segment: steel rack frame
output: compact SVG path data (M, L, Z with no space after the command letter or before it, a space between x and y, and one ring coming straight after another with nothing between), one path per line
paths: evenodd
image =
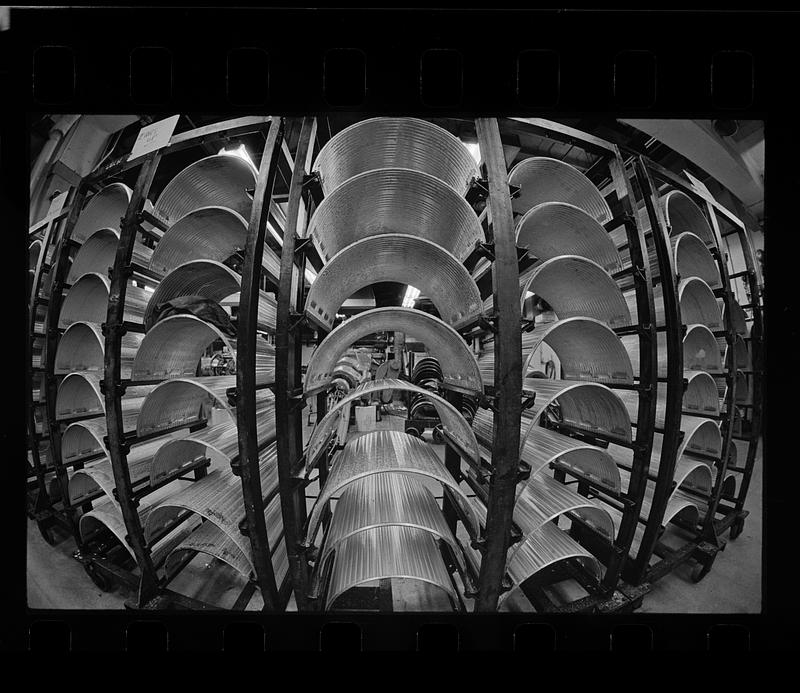
M286 231L284 235L275 342L276 348L276 416L286 424L287 434L278 440L278 459L284 531L295 598L298 611L316 611L321 607L315 587L321 578L316 566L312 575L309 564L311 547L301 543L306 519L304 465L305 461L302 440L302 409L306 399L302 389L300 338L299 331L306 322L302 309L304 302L304 273L306 262L317 260L305 234L305 229L315 206L319 205L323 198L322 190L311 170L314 140L321 149L324 137L317 132L317 118L307 117L302 119L299 140L288 200ZM464 454L456 450L456 444L445 435L447 466L459 482L463 477L460 471L460 461ZM329 449L312 462L318 468L320 487L325 483L331 454L336 451ZM328 408L325 392L316 395L318 422ZM470 575L463 575L469 594L475 594L474 581ZM454 506L445 495L446 517ZM321 343L327 332L318 328L317 344ZM329 512L323 515L323 524L329 522ZM512 253L516 267L516 250Z
M652 444L655 415L657 377L656 360L656 335L653 298L649 264L644 255L645 239L634 212L632 187L624 165L620 149L612 143L553 121L531 118L512 118L501 121L500 129L504 132L520 132L535 133L556 141L578 147L598 156L597 168L607 167L615 197L616 215L605 226L609 233L624 226L631 262L615 279L629 276L632 280L631 288L635 288L638 314L642 320L639 326L614 330L619 334L632 333L638 336L641 357L639 379L632 389L637 390L639 420L651 423L637 428L637 435L630 447L634 455L628 492L616 498L610 496L607 490L588 479L579 479L579 494L599 497L622 510L623 520L613 544L600 539L590 527L573 526L573 535L593 551L606 565L606 573L601 585L594 584L575 575L591 595L587 598L559 607L551 603L540 602L540 608L555 612L629 612L639 607L648 588L645 584L636 586L622 582L621 577L637 524L644 495ZM486 394L496 408L497 397L505 395L505 391L486 386ZM497 326L492 325L496 347L508 338ZM515 450L515 474L525 475ZM515 530L509 515L507 534L515 541ZM502 148L497 142L500 158L498 165L505 169ZM512 300L519 306L518 278ZM518 402L532 394L519 391ZM526 327L518 314L516 325ZM521 254L514 241L514 250L517 257ZM521 476L516 476L511 483L513 488ZM510 194L506 183L505 192L510 204ZM470 336L478 336L486 331L473 332ZM514 227L512 222L510 234L514 238ZM520 419L519 414L515 423L518 430ZM518 327L515 331L517 336L522 333ZM582 436L571 430L570 435ZM518 376L521 383L521 363ZM498 377L495 358L496 382ZM481 153L485 149L481 140ZM519 267L515 256L514 265Z
M660 544L651 532L658 532L670 489L662 485L657 488L652 510L658 513L659 524L648 528L650 534L643 543L632 580L653 583L689 559L697 560L691 574L692 581L698 582L711 571L717 553L725 548L725 540L720 537L721 529L714 521L727 471L733 427L733 409L736 399L736 369L730 367L731 361L726 359L724 376L727 384L725 413L721 416L722 452L717 465L717 476L714 482L706 510L697 528L683 527L694 533L694 537L675 551ZM669 254L669 228L661 208L658 184L665 184L686 194L703 209L713 235L714 245L710 250L719 271L722 287L714 292L715 297L722 298L726 317L723 332L716 334L725 337L729 357L734 358L735 334L730 306L733 300L726 259L723 254L719 227L708 199L672 172L647 157L631 152L635 156L637 180L642 190L656 241L660 245L667 244L661 251ZM678 328L682 330L679 303L674 311L669 311L665 304L667 321L672 316L677 329L667 330L668 370L667 416L675 417L683 391L677 397L674 389L677 378L675 362L680 362L682 367L682 353L675 350L674 339ZM671 452L670 463L672 470L669 480L674 472L677 449ZM648 565L654 552L663 559L651 567ZM671 435L673 427L665 425L665 450L668 442L666 436ZM677 284L673 281L673 289L677 292ZM670 383L674 387L670 399ZM675 278L673 266L670 277Z
M697 559L700 572L708 573L716 555L716 548L706 542L698 535L675 552L659 544L661 528L668 501L673 489L677 453L680 442L680 427L684 389L682 340L683 330L675 268L666 223L658 198L658 193L644 158L636 156L632 160L634 174L651 227L650 238L659 268L659 277L664 305L667 367L666 382L666 398L662 445L653 498L643 537L636 555L631 557L624 575L633 584L652 584L682 563L692 558ZM649 565L654 552L662 559L653 566Z
M715 530L718 536L730 527L729 539L734 540L743 532L745 520L749 513L744 508L754 468L758 446L762 433L763 412L762 407L765 374L764 351L765 328L762 295L762 285L754 256L751 238L744 224L712 199L705 198L709 216L713 219L722 239L735 234L739 241L746 269L737 272L728 256L727 263L731 263L729 279L746 278L752 302L742 308L751 310L752 316L744 319L752 324L750 335L743 338L751 344L751 370L744 375L752 381L752 400L749 435L741 436L731 433L731 446L734 440L742 440L748 444L744 465L730 466L729 460L727 470L743 474L735 497L719 496L715 510ZM718 214L731 224L731 230L723 233L719 229ZM738 370L739 364L733 361L734 373ZM730 355L735 359L735 348ZM716 520L716 515L722 516Z
M46 416L49 430L50 455L59 485L63 515L66 519L77 546L81 548L81 540L74 508L70 502L68 490L68 468L79 469L83 467L83 462L79 460L64 465L61 454L61 422L56 420L56 405L58 382L54 371L57 347L61 334L58 324L69 261L70 250L75 246L72 234L90 188L88 183L84 178L77 186L73 194L71 205L53 253L51 268L48 277L49 284L47 310L44 327L45 331L44 370L43 382L45 393Z
M52 375L47 356L47 343L50 306L57 305L50 293L46 295L42 293L44 273L48 275L47 287L49 292L53 290L54 269L58 270L58 258L62 248L62 242L73 207L80 206L77 196L77 188L69 188L68 193L68 203L58 212L45 218L31 227L29 237L42 230L42 248L37 261L31 286L28 307L28 332L26 340L26 399L28 446L31 453L32 463L28 476L29 515L36 521L41 534L47 543L53 544L56 540L51 528L56 524L73 534L73 529L68 497L64 497L60 466L60 455L54 458L52 452L48 453L51 462L49 466L42 462L39 445L46 437L49 443L50 434L58 425L48 406L48 391L47 384ZM57 509L50 496L45 475L55 472L58 481L62 486L62 496L67 504L62 503L62 509ZM32 365L33 342L37 339L45 339L40 366L36 370ZM46 314L42 332L36 332L36 313L39 306L45 306ZM42 375L38 400L33 399L33 377L34 369ZM42 432L37 433L35 412L37 407L42 409ZM32 497L34 489L37 493Z
M127 454L134 439L123 430L121 397L132 382L121 380L121 339L131 326L123 321L128 280L133 274L143 274L131 261L134 243L144 220L165 231L165 224L143 208L162 157L191 147L204 145L255 132L264 132L266 141L259 172L248 232L248 250L254 251L253 239L260 228L262 242L282 144L280 121L268 116L248 116L215 123L174 135L166 147L137 158L119 157L84 179L89 184L97 183L139 166L136 183L122 223L111 279L107 317L102 329L105 337L104 374L101 386L106 405L107 443L115 484L115 494L120 506L127 534L126 539L133 552L140 575L131 575L92 555L84 557L97 571L137 587L136 608L177 608L208 609L212 606L176 593L166 587L172 578L159 579L137 510L140 500L149 490L134 490L127 463ZM279 590L275 584L264 522L264 500L261 494L257 457L244 463L232 462L232 471L241 477L246 518L239 528L250 538L256 572L255 582L261 589L265 608L274 608L275 600L287 591L285 585ZM246 331L255 339L255 319L248 314L249 307L240 313ZM242 295L254 289L242 279ZM237 386L237 419L242 405ZM236 604L243 608L248 600L238 599ZM260 276L250 266L250 272L259 282ZM194 478L201 477L205 470L197 469ZM263 531L258 531L259 516ZM251 593L249 584L244 590Z
M301 340L303 293L305 281L304 275L306 259L304 233L312 203L309 185L317 123L315 117L303 117L300 126L300 133L289 188L289 196L282 248L276 321L275 348L275 403L276 419L283 423L283 434L278 439L277 450L279 485L290 579L298 612L308 611L310 607L308 597L309 573L305 547L301 544L306 516L305 481L302 473L303 453L302 426L302 411L303 403L301 371ZM248 371L238 367L237 381L246 393L248 386L247 381L254 378L254 367ZM251 458L240 436L240 454L244 464L254 464L258 461ZM322 400L317 397L318 411L324 411L325 404L319 409Z

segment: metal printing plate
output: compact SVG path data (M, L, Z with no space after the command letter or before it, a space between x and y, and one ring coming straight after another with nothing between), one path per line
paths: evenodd
M483 230L475 212L465 198L436 177L414 170L392 168L367 171L347 180L326 197L316 210L309 224L308 236L312 238L322 260L326 262L350 244L362 238L390 233L419 236L439 245L462 261L474 250L476 243L484 240Z
M704 243L710 246L715 246L714 234L705 215L699 206L686 194L677 190L672 190L663 197L661 202L669 232L671 236L687 233L692 233L699 237Z
M357 479L374 474L391 473L415 474L437 480L452 490L455 500L472 520L473 528L477 531L478 523L467 497L447 470L430 444L399 431L377 430L362 435L348 442L335 458L329 475L309 518L305 543L312 544L319 528L322 511L329 499Z
M459 195L463 195L478 172L474 159L461 141L444 129L427 121L414 118L393 118L381 117L364 120L348 127L336 134L321 150L315 161L313 170L319 173L324 194L328 196L347 180L358 174L376 169L401 168L424 172L443 181L455 190Z
M154 272L164 275L181 265L193 260L210 260L221 262L242 251L246 245L247 225L246 219L233 210L217 206L200 208L186 215L170 227L159 242L151 257L149 267ZM270 247L265 245L263 252L262 265L273 280L277 282L280 272L280 259Z
M516 164L509 173L508 184L521 187L519 195L512 200L513 212L523 214L537 205L548 202L565 202L581 208L602 224L610 220L612 216L608 205L600 192L584 174L574 167L562 161L546 157L531 157Z
M387 578L408 578L428 583L445 590L457 602L458 598L440 552L437 542L429 532L405 526L380 526L353 535L341 542L334 557L325 603L329 610L338 597L351 588L366 582Z
M437 358L441 366L444 382L468 392L483 393L483 386L476 358L462 337L451 327L439 319L421 311L402 307L386 307L365 311L345 321L331 332L314 351L309 361L304 383L306 395L329 387L338 360L348 347L363 337L374 332L389 331L402 332L425 344L426 349Z
M564 202L544 202L528 210L519 220L516 227L517 245L528 249L531 256L543 260L551 259L562 255L574 255L593 260L611 274L623 268L619 252L604 227L593 217L580 207Z
M380 526L401 525L428 531L436 537L448 542L456 553L460 552L458 545L444 518L442 511L431 492L419 481L413 477L400 474L378 474L361 478L348 484L337 501L330 525L326 534L319 561L322 565L329 553L336 550L340 542L357 533Z
M604 269L592 260L576 256L564 255L544 261L535 266L527 280L521 287L521 303L524 303L526 293L530 291L547 301L560 319L575 317L590 317L606 323L611 327L627 326L631 324L631 315L626 301L618 285Z
M132 192L130 188L122 183L113 183L104 187L90 198L79 215L71 236L72 240L81 243L97 230L107 228L113 229L119 232L121 220L126 215Z
M224 334L215 326L193 315L173 315L159 321L146 334L136 355L132 370L132 380L151 380L194 376L199 362L207 347L216 340L220 340L228 347L235 358L236 348L236 341ZM274 348L263 340L256 339L256 369L265 370L274 368Z
M305 312L314 323L327 330L331 329L338 310L347 298L363 287L379 282L389 281L412 285L431 299L445 322L456 328L466 325L477 319L481 311L480 293L473 279L457 258L439 246L422 238L400 234L385 234L378 237L369 237L355 242L340 252L323 268L312 285L306 303Z
M144 313L144 323L147 330L151 329L155 323L154 316L157 308L160 304L180 296L198 295L218 302L240 292L241 276L228 267L217 261L204 259L189 261L178 266L165 276L152 293ZM276 316L276 303L274 298L265 292L259 291L258 324L259 329L274 331Z
M398 390L411 392L421 395L435 407L446 435L453 440L475 464L478 460L477 442L471 427L456 408L437 394L406 381L395 379L386 379L364 382L340 400L335 405L316 426L313 431L306 449L306 470L309 471L330 438L331 434L338 424L340 415L346 405L367 395L384 390Z
M223 207L233 210L245 219L249 219L252 206L252 195L247 192L255 189L258 172L254 165L240 157L222 154L207 157L192 163L176 175L166 186L158 198L154 206L155 213L171 225L188 214L200 208L211 206Z

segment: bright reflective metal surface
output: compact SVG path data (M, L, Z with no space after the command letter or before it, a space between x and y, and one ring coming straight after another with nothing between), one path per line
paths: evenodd
M558 414L562 423L574 428L616 438L625 442L631 442L631 428L630 419L624 404L616 393L602 384L595 383L529 378L524 381L523 386L524 390L534 393L536 397L532 407L523 411L523 424L528 423L535 425L544 410L554 403L558 403Z
M324 564L326 556L337 548L338 544L354 534L380 526L401 525L429 531L434 536L450 543L455 553L460 550L432 493L418 479L402 474L378 474L361 478L347 485L336 503L330 526L327 532L319 561Z
M364 120L348 127L336 134L321 150L314 163L314 170L319 172L324 193L328 196L343 183L357 174L376 169L402 168L425 172L445 182L459 194L465 193L473 177L478 176L475 161L461 141L442 128L429 122L414 118L393 118L381 117Z
M414 309L399 307L386 307L365 311L345 321L330 333L311 355L304 382L304 390L308 394L324 389L329 385L339 358L353 343L365 336L375 332L394 331L405 333L424 343L427 350L436 356L442 366L442 374L445 382L458 388L477 393L482 393L483 385L479 368L474 355L462 337L451 327L438 318Z
M693 233L686 232L673 235L671 240L674 262L674 267L677 275L682 279L687 279L691 277L697 277L703 280L712 288L718 288L722 286L717 264L703 240Z
M631 324L630 310L618 285L604 269L592 260L576 256L563 255L537 264L521 288L521 303L525 300L526 292L530 291L548 302L560 319L580 316L593 318L606 323L612 327L624 326Z
M104 323L107 315L110 280L99 273L92 272L81 275L69 289L64 298L59 315L58 327L65 328L75 322L82 321L100 324ZM141 322L149 294L143 289L129 283L127 289L124 315L123 320L130 322Z
M509 184L520 187L519 195L512 200L513 212L523 214L535 206L547 202L565 202L576 206L585 211L600 223L604 223L612 218L608 205L599 191L585 175L572 166L559 160L545 157L532 157L519 162L510 170L508 180Z
M160 304L180 296L201 296L218 302L240 292L241 277L230 268L215 260L191 260L177 267L164 277L150 296L144 315L144 323L147 330L151 329L155 322L154 317ZM276 303L274 298L261 290L258 308L258 324L260 329L274 331L276 315Z
M513 585L511 590L500 595L498 606L501 610L524 581L546 568L571 559L581 563L585 569L599 578L602 571L599 561L565 532L548 522L538 530L526 536L525 540L511 549L506 566L507 571L512 580Z
M562 255L574 255L592 260L609 272L613 273L621 269L622 264L619 252L604 227L592 216L580 207L563 202L545 202L530 209L518 220L516 230L518 246L528 248L531 256L543 261Z
M192 315L173 315L159 321L146 334L136 355L132 370L132 380L153 380L180 377L190 377L196 374L198 364L207 347L215 341L220 340L227 346L235 358L236 348L236 340L225 335L215 326ZM256 369L265 370L274 369L274 348L263 340L256 340Z
M722 317L712 290L706 282L699 278L694 277L680 281L678 288L682 323L687 325L702 324L714 331L723 329Z
M477 242L485 240L477 215L465 198L439 179L423 172L404 169L381 169L364 172L348 180L327 196L316 210L310 222L308 231L323 261L327 261L350 244L362 238L390 233L413 235L433 241L462 261L472 252Z
M166 442L160 447L155 455L149 472L151 485L155 485L164 478L206 456L212 450L225 459L228 465L239 455L237 421L231 416L214 425L210 425L198 431L190 432L183 437ZM267 398L256 402L257 429L256 433L258 444L263 445L274 442L276 435L274 399L271 395Z
M162 191L154 206L155 213L170 224L174 224L185 215L200 208L215 205L233 210L244 218L249 219L253 196L247 191L254 191L256 184L257 170L252 164L240 157L221 154L210 156L190 164L173 178Z
M457 258L434 243L418 237L399 234L387 234L377 237L370 237L357 241L340 252L323 268L312 285L306 303L305 312L312 321L327 330L331 329L337 312L347 298L363 287L379 282L390 281L412 285L431 299L445 322L457 328L475 320L481 310L480 294L474 280Z
M531 475L527 483L518 487L516 501L514 508L514 521L526 535L539 529L545 524L565 513L571 512L612 541L615 535L613 519L601 504L592 501L580 495L567 486L557 481L548 475L539 472Z
M75 322L66 329L59 341L56 353L54 368L54 373L58 375L78 371L102 372L104 368L104 346L105 340L99 324L86 322ZM130 378L133 361L144 335L130 332L122 336L121 351L121 365L120 374L122 378Z
M674 236L684 233L693 233L709 246L715 245L714 236L708 221L700 207L687 195L681 191L673 190L663 196L661 200L670 235Z
M466 455L475 463L478 459L477 441L471 427L456 408L437 394L403 380L393 379L384 379L364 382L339 401L314 428L306 449L306 465L308 470L325 447L334 429L338 426L340 417L346 405L367 395L385 390L397 390L413 392L423 397L435 407L441 421L445 434L457 444Z
M168 524L184 510L188 510L217 525L248 559L252 562L250 541L239 530L239 523L245 515L241 492L241 482L229 468L213 470L207 476L172 495L156 506L148 516L144 526L145 538L148 539L162 527ZM277 461L274 443L263 451L259 458L259 468L262 493L266 495L277 486ZM268 506L267 511L275 513L276 519L280 514L279 496L276 496L273 506ZM277 525L277 518L272 524Z
M366 433L348 442L333 460L331 471L309 518L306 539L307 543L312 544L318 530L323 508L331 498L353 481L373 474L396 473L415 474L437 480L452 490L454 499L472 520L473 527L477 532L477 519L467 497L447 470L431 445L419 439L398 431L379 430Z
M440 552L437 542L429 532L405 526L382 526L354 534L340 543L335 554L325 602L327 610L331 608L338 597L351 588L369 581L387 578L410 578L431 584L445 590L456 603L458 598Z
M108 228L113 229L119 232L121 219L125 216L131 195L131 189L122 183L113 183L104 187L90 198L81 212L72 233L71 239L81 243L97 230Z
M166 274L182 264L194 260L210 260L222 262L242 251L245 246L247 230L247 220L234 210L219 206L211 206L198 209L184 216L170 227L161 239L153 252L149 269L160 274ZM279 277L280 261L272 249L265 245L262 263L268 274L275 280Z

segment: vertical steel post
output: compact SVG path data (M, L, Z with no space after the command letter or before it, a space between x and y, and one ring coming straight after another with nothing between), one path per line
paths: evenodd
M105 397L108 449L113 472L116 491L127 532L127 541L133 552L141 573L137 603L141 607L156 595L158 585L156 572L145 539L137 508L139 504L133 493L127 461L127 444L125 438L121 400L124 391L121 381L121 342L125 329L123 322L131 259L142 211L161 158L161 152L155 152L148 155L143 163L125 215L122 220L118 245L110 285L107 315L103 328L105 339L103 388Z
M65 280L70 265L68 250L70 246L72 233L82 209L88 186L83 181L76 189L69 215L66 220L53 254L48 280L49 287L47 311L45 321L45 339L43 385L45 392L45 409L49 432L50 455L62 495L62 503L77 545L81 546L80 535L69 500L67 471L62 463L61 454L61 437L59 425L56 419L56 403L58 386L54 372L57 347L60 336L58 324Z
M661 525L668 500L671 494L679 440L683 393L683 351L681 333L682 324L675 275L674 260L663 214L657 199L657 192L649 172L642 158L637 156L635 170L645 206L650 221L653 243L657 258L664 306L666 329L667 379L665 421L661 453L654 495L644 535L631 570L630 581L638 585L644 580L652 554L660 534Z
M284 531L291 577L298 611L308 610L308 565L301 545L303 524L307 513L303 480L298 474L303 452L302 429L300 358L298 329L299 325L293 318L301 308L304 277L302 259L298 265L295 249L297 241L305 235L306 211L303 201L303 188L305 177L311 165L317 120L312 117L304 117L302 124L289 190L289 196L282 250L276 325L275 402L276 418L282 428L277 443L278 468Z
M746 229L741 226L738 234L748 274L753 315L753 324L751 330L751 359L753 374L753 389L752 393L753 409L750 437L743 475L734 507L739 514L743 511L752 476L759 439L761 435L763 418L762 406L765 399L762 393L764 383L763 372L765 365L763 356L763 342L765 334L765 327L759 290L758 274L751 241Z
M637 525L647 483L653 439L653 430L655 421L658 378L657 367L657 346L654 303L649 261L646 257L646 241L642 230L636 219L636 211L633 205L634 196L619 149L615 146L609 166L616 193L626 219L625 225L627 233L630 261L633 268L638 320L639 372L637 422L633 453L633 461L627 495L632 504L625 508L616 543L617 553L613 553L604 577L603 585L606 590L614 590L631 545Z
M492 459L494 470L490 480L484 548L481 564L476 609L483 612L496 611L504 572L511 527L519 465L519 451L522 381L519 275L514 223L504 153L497 120L493 118L477 118L476 127L481 155L485 164L489 187L488 205L491 213L495 260L492 270L494 305L496 325L494 375L497 410L494 416Z
M723 436L723 445L716 478L705 516L702 521L702 533L704 538L715 545L719 545L719 538L717 534L714 520L720 499L722 487L727 469L732 439L735 414L737 369L735 354L735 330L733 324L732 300L730 279L718 221L713 206L706 200L705 211L712 229L716 247L713 253L718 265L723 288L723 302L725 310L725 338L728 345L728 357L722 367L727 371L728 386L727 391L726 412L720 428Z
M450 444L446 442L445 447L445 465L448 471L453 477L457 483L460 483L462 478L461 469L461 458L458 452L456 452ZM443 512L448 526L455 536L457 526L458 516L456 508L453 502L446 493L443 502ZM448 390L446 392L446 399L460 414L463 397L463 394Z
M239 449L238 465L234 470L241 478L244 506L256 577L262 596L264 610L276 610L280 608L277 585L271 558L270 545L264 514L264 501L260 478L259 452L257 436L255 371L258 309L265 237L270 202L276 178L284 130L284 119L273 119L270 123L261 160L245 246L238 317L236 366L237 370L237 433Z

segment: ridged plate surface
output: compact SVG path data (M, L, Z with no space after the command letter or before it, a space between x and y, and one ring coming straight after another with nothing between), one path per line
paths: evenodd
M436 541L428 531L402 526L382 526L354 534L340 543L335 555L326 597L326 608L330 609L338 597L351 588L370 581L387 578L408 578L432 584L447 592L454 601L458 599Z
M82 243L97 230L107 228L113 229L119 232L122 219L126 213L132 190L122 183L113 183L104 187L89 199L80 214L72 232L72 240Z
M346 405L367 395L385 390L396 390L412 392L422 396L435 407L441 421L445 434L455 442L476 463L478 458L477 444L472 429L458 410L446 400L437 394L403 380L395 379L385 379L364 382L336 403L320 422L314 428L306 450L306 469L310 469L330 438L332 431L338 426L341 415Z
M450 385L475 393L482 393L483 385L475 356L460 335L451 327L438 318L414 309L399 307L388 307L369 310L350 318L333 330L313 352L309 361L303 388L308 395L328 387L332 378L336 364L343 353L359 339L374 332L393 331L404 333L423 343L428 351L437 357L442 367L444 381Z
M144 525L145 538L149 538L162 527L166 525L184 510L188 510L215 524L233 541L243 554L251 560L251 545L249 539L239 532L239 523L245 516L240 479L228 468L215 470L202 479L193 483L169 497L152 510ZM274 443L263 451L259 458L259 471L262 492L264 496L277 485L277 461Z
M180 265L193 260L211 260L223 262L245 248L248 224L246 220L234 210L219 206L209 206L197 209L183 217L170 227L159 242L151 257L149 266L152 271L163 275L168 273ZM265 245L262 264L272 278L278 280L280 269L280 259L269 247Z
M189 465L199 458L206 457L209 448L226 459L228 466L239 454L237 421L231 417L197 431L189 433L183 437L166 442L158 449L149 472L151 485L155 485L164 478ZM271 396L256 403L256 438L259 446L271 443L275 440L276 434L274 400Z
M228 297L240 292L241 276L225 265L213 260L193 260L178 266L163 278L151 295L144 313L144 322L146 329L152 328L156 312L159 305L176 297L196 295L219 302ZM258 310L258 325L260 329L274 331L276 316L276 300L265 292L260 291Z
M523 424L535 425L545 408L557 402L562 423L578 429L612 437L627 442L631 442L631 428L630 419L624 404L617 394L602 384L595 383L529 378L524 381L523 388L535 394L535 401L529 409L523 411Z
M543 262L535 267L526 281L521 287L521 303L524 303L526 292L530 291L547 301L560 319L579 316L593 318L606 323L611 327L631 325L630 311L620 288L607 272L595 262L578 256L564 255Z
M463 508L467 516L472 518L473 527L477 530L477 521L467 498L446 468L431 445L419 439L398 431L376 430L365 434L348 442L335 458L327 480L309 518L306 541L312 544L318 530L322 511L329 499L355 480L374 474L391 473L404 473L435 479L451 489L456 502Z
M236 347L236 340L225 335L215 326L208 323L193 315L175 315L162 319L150 330L146 334L136 355L132 371L132 380L153 380L180 377L194 377L198 364L207 347L217 340L221 340L230 350L235 359ZM257 338L256 343L256 369L265 370L274 368L274 348L265 341Z
M596 262L607 271L612 273L621 269L622 263L619 252L605 228L592 216L580 207L564 202L544 202L528 210L518 221L516 229L518 246L528 248L530 255L541 260L549 259L562 255L573 255L587 258Z
M471 253L477 242L484 240L484 234L477 215L465 198L439 179L422 172L405 169L379 169L362 173L346 181L326 197L314 213L309 225L308 235L312 238L322 260L326 262L344 248L362 238L390 233L397 233L418 236L440 245L462 261Z
M347 298L363 287L379 282L397 282L414 286L431 299L445 322L456 328L474 321L481 311L480 293L473 279L457 258L436 244L418 237L399 234L386 234L379 237L369 237L355 242L332 258L319 274L311 286L304 311L314 323L327 330L331 330L337 312Z
M687 233L692 233L699 237L704 243L710 246L715 246L714 234L708 221L700 207L687 195L681 191L673 190L666 194L662 199L662 205L664 210L666 222L670 227L669 231L671 236Z
M105 340L99 324L80 321L74 323L68 327L59 340L55 358L54 373L60 375L76 371L102 372L104 368L104 346ZM134 358L145 335L129 332L122 336L121 345L121 359L120 378L129 379Z
M459 552L458 546L432 493L415 478L400 474L379 474L361 478L347 486L336 503L330 526L325 536L325 542L319 561L324 564L326 556L337 548L338 544L354 534L380 526L401 525L429 531L434 536L450 543L455 553Z
M576 206L585 211L600 223L605 223L611 219L610 209L599 191L585 175L572 166L559 160L546 157L531 157L516 164L509 173L508 184L520 187L519 195L512 202L513 212L523 214L537 205L548 202L565 202Z
M477 168L474 160L462 142L441 127L420 119L379 117L361 121L337 133L321 150L314 163L314 170L319 172L324 193L328 196L343 183L354 176L369 170L389 168L403 168L424 172L445 182L460 195L465 193L473 177L477 176Z
M191 164L181 171L169 182L160 195L154 206L154 211L170 225L174 224L185 215L200 208L213 205L233 210L245 219L249 219L252 206L252 197L247 191L253 191L256 186L257 171L254 166L240 157L222 154L207 157Z

